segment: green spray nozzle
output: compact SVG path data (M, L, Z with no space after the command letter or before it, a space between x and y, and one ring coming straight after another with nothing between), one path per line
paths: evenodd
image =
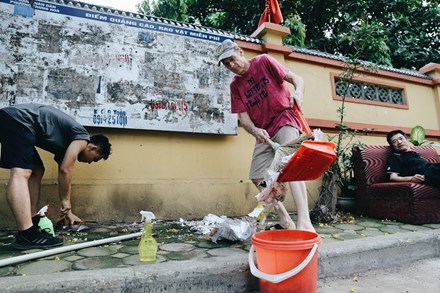
M155 216L152 212L148 211L140 211L141 217L142 217L141 219L142 223L145 219L145 221L150 221L157 218Z

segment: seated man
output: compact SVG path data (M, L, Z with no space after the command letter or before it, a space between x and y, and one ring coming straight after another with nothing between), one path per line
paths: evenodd
M387 167L387 172L390 177L390 181L401 182L406 182L423 183L440 188L440 163L430 163L418 153L413 151L411 145L403 131L399 130L393 130L387 134L387 140L393 151L393 154L388 158Z

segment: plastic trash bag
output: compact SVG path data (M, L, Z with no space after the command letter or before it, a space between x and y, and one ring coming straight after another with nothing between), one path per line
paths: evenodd
M287 190L286 184L282 182L277 182L278 177L280 172L275 172L269 170L266 175L265 179L260 185L264 184L263 188L260 193L255 196L257 201L257 202L266 203L266 204L271 203L274 199L278 201L284 201Z
M219 240L224 239L232 241L244 241L250 238L256 231L256 222L254 219L245 217L241 219L232 219L225 216L220 217L212 214L208 214L202 221L197 221L188 224L192 226L192 229L200 232L211 237L211 239L215 244Z

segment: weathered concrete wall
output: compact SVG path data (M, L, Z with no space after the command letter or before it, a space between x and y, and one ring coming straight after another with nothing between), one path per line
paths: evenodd
M84 125L89 126L223 134L236 134L237 117L229 112L230 104L227 83L232 74L214 65L213 51L220 41L231 37L210 32L203 32L190 28L111 13L45 1L36 1L34 14L25 18L16 7L30 8L27 0L19 1L4 1L0 14L2 46L0 60L0 71L4 87L0 93L0 106L26 102L50 104L66 112Z

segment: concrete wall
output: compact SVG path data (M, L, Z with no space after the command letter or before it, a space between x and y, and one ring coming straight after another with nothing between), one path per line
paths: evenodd
M91 133L101 133L108 135L113 145L113 153L108 160L89 165L77 164L74 171L72 202L74 212L87 221L129 221L140 220L139 210L151 210L161 219L199 219L210 213L218 215L237 216L248 214L256 204L254 196L259 192L248 179L248 171L254 139L239 126L237 135L220 135L88 127ZM430 139L440 140L439 101L439 65L433 64L424 69L435 79L425 79L417 76L381 70L376 74L361 76L373 82L396 84L406 89L409 109L400 109L371 104L347 103L347 124L356 129L375 129L366 136L360 132L359 139L368 144L386 144L384 136L391 129L400 128L408 131L415 125L420 124L426 128ZM280 44L283 36L287 33L285 28L266 23L256 31L255 37L272 41L264 44L236 40L245 49L247 58L263 53L271 54L305 79L306 89L304 104L304 113L312 128L319 127L330 135L338 118L336 110L341 103L332 96L331 73L339 74L342 70L341 62L327 57L314 56L307 53L297 52ZM57 169L51 154L40 151L47 167L42 189L41 205L49 203L54 210L58 210ZM0 226L16 227L4 196L0 200ZM309 197L309 207L313 206L317 195L320 181L307 182ZM9 174L8 170L0 169L0 194L4 194ZM286 203L289 210L295 209L292 199L288 196Z

